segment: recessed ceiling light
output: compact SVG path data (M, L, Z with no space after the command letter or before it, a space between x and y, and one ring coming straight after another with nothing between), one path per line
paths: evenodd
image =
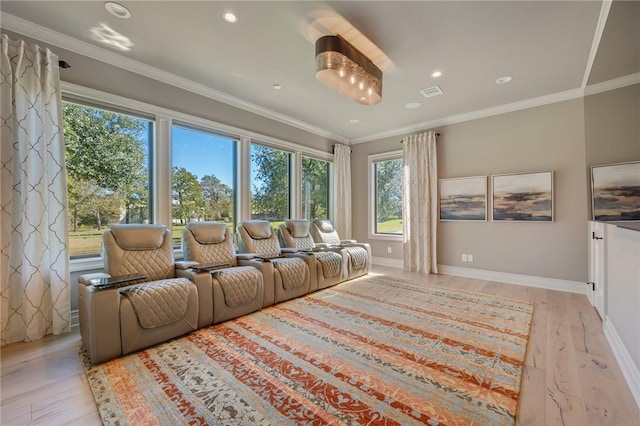
M507 83L511 81L513 77L511 76L501 76L503 77L499 77L496 81L497 84L503 84Z
M275 83L277 84L273 84L273 89L278 90L280 90L282 87L282 85L280 84Z
M223 16L225 20L226 21L230 23L235 23L237 20L237 16L230 12L226 12Z
M350 124L358 124L360 121L357 119L352 119L348 122L350 122Z
M442 72L440 71L436 71L431 74L431 75L433 78L437 78L441 76L442 76Z
M421 103L417 102L413 102L411 103L407 103L405 106L405 108L410 109L415 109L421 107Z
M132 17L130 11L124 6L118 3L110 1L104 3L105 9L114 16L125 19Z

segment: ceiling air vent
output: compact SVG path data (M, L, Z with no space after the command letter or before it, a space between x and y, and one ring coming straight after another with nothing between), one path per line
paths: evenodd
M420 92L427 98L443 94L443 92L441 88L438 85L431 87L424 89L423 88Z

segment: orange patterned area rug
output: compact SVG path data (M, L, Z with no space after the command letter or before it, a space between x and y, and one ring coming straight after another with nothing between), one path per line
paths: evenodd
M176 340L96 366L84 365L103 423L126 425L158 424L163 425L196 424L251 425L345 424L515 425L522 371L533 312L533 303L410 282L384 276L367 276L230 321L203 329Z

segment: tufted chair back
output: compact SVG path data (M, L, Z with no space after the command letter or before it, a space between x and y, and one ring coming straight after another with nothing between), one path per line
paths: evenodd
M339 236L337 232L334 228L330 220L326 219L315 219L312 224L311 229L312 236L316 243L324 243L332 245L340 245L341 241Z
M298 219L285 220L285 223L279 226L280 235L282 240L282 246L287 247L301 249L312 249L316 246L310 232L310 223L308 220Z
M112 225L110 229L103 233L102 255L105 265L105 272L113 276L117 276L133 274L142 274L147 275L149 281L173 278L175 274L175 269L172 244L170 231L163 225L143 224L123 224L119 225Z
M281 248L279 244L275 233L269 222L265 220L251 220L243 222L238 225L238 233L240 234L241 244L244 252L249 253L253 253L258 256L269 257L277 257L281 255Z
M231 266L237 266L237 262L233 242L228 228L224 223L208 222L192 222L187 224L182 233L182 246L184 254L184 258L195 261L201 264L223 263L227 263Z

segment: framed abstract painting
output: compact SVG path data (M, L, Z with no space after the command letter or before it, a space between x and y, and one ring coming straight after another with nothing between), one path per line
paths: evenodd
M486 221L487 215L487 179L485 175L478 177L470 177L443 179L439 180L440 197L439 198L439 217L441 221Z
M553 222L553 171L496 175L492 175L492 221L499 221Z
M634 162L596 166L591 167L592 203L593 220L601 221L633 221L640 220L640 161Z

